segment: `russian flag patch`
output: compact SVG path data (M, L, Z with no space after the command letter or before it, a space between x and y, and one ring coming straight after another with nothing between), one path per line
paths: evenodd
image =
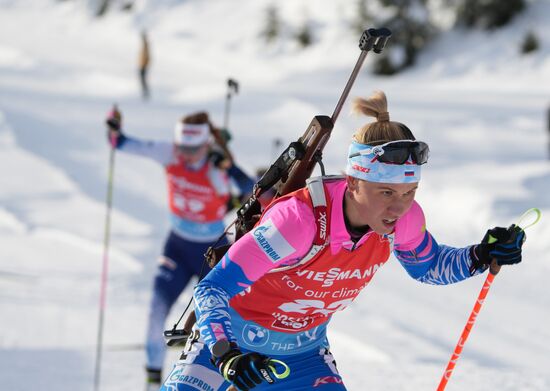
M411 177L415 175L415 172L413 171L405 171L404 174L406 177Z

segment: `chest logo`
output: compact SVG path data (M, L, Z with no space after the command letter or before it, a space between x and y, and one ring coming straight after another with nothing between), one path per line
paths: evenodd
M295 250L276 227L270 219L269 219L256 228L252 232L255 241L269 259L274 263L282 259L295 252Z

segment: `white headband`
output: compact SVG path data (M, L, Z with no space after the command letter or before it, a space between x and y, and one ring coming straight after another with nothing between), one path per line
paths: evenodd
M346 170L346 174L353 177L371 182L384 183L415 183L420 181L421 175L421 166L413 163L409 161L404 164L390 164L379 162L375 150L373 146L363 144L352 141L348 151L348 156L356 155L354 157L348 158ZM371 153L367 154L358 154L358 152L371 148Z
M183 146L195 147L204 144L209 140L210 134L210 128L208 124L189 124L178 122L175 127L174 134L174 140L175 144Z

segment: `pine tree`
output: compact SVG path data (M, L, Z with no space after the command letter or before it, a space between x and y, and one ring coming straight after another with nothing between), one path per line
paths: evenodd
M356 11L354 14L355 16L351 23L351 28L355 33L360 34L372 24L373 19L370 14L367 7L367 0L356 0Z
M485 29L493 29L504 26L511 21L514 16L522 11L525 7L525 0L486 0L482 1L476 0L460 0L457 12L457 24L469 27L479 27Z
M391 16L377 24L387 27L392 31L391 46L383 52L382 56L378 58L374 66L374 72L378 74L390 75L398 72L414 64L419 53L434 35L436 30L429 20L429 13L426 6L426 0L381 0L381 4L387 7L388 11L394 10Z
M539 46L539 41L536 35L531 31L529 31L525 36L521 44L520 50L522 54L530 53L530 52L538 50Z
M101 17L105 15L108 9L110 4L110 0L99 0L98 3L99 3L95 14L96 17Z
M266 25L265 29L261 32L261 36L264 38L267 43L270 43L277 39L280 34L281 30L281 24L277 8L274 6L269 6L266 11Z
M313 38L310 25L308 21L305 21L301 28L299 29L295 35L295 38L298 42L302 48L304 48L310 46L313 42Z

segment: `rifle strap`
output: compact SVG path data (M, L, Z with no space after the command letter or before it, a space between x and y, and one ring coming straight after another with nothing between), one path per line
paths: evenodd
M327 209L327 201L325 187L324 183L333 180L338 180L345 177L337 175L330 175L324 176L313 177L306 180L306 184L313 208L313 212L317 227L315 237L309 250L304 257L301 258L299 262L291 265L276 268L269 271L269 273L277 272L294 268L307 263L329 244L329 232L327 231L329 226L328 215L330 213Z
M327 205L325 189L323 182L323 177L315 177L307 179L306 184L312 202L313 212L317 228L316 230L316 234L314 238L313 245L322 245L326 244L328 238L327 227L328 222L327 219Z

